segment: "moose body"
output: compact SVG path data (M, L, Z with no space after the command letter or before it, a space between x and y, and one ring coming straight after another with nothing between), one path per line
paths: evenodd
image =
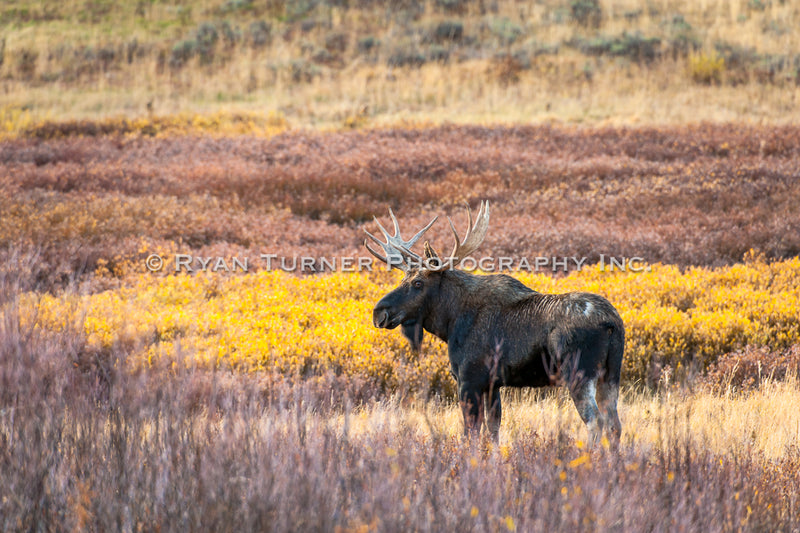
M543 294L535 291L508 275L477 275L450 268L443 268L437 254L426 241L424 259L410 251L410 247L433 222L408 242L399 240L399 229L393 215L396 236L391 236L381 227L388 243L381 243L387 256L371 252L391 265L397 262L397 257L389 258L389 253L398 253L404 260L400 265L406 274L398 287L383 297L373 309L374 326L391 329L400 326L414 350L419 350L425 330L447 343L452 375L456 380L467 433L477 433L485 422L493 438L497 439L502 413L500 387L542 387L560 382L569 386L571 397L595 442L605 428L613 438L619 439L621 428L616 408L624 347L624 326L618 313L604 297L589 293ZM450 259L461 259L482 241L488 221L488 203L479 213L475 228L470 227L464 242L460 244L456 231L456 246Z

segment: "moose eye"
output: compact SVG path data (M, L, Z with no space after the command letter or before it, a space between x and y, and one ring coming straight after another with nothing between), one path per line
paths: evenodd
M421 280L417 279L412 282L412 286L417 289L421 289L423 287L423 283Z

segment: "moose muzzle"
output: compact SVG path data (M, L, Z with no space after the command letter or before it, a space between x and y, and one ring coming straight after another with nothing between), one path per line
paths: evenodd
M373 311L373 324L378 328L386 328L389 322L389 318L388 311L384 308L376 307Z

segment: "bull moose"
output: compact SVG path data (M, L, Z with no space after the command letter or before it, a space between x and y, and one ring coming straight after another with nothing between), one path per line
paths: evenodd
M372 313L375 327L390 329L400 326L415 352L420 348L425 330L447 343L451 371L458 384L458 397L463 412L466 435L479 433L484 421L492 437L497 441L501 419L500 387L542 387L560 382L568 385L571 397L594 442L600 438L604 429L617 442L621 432L617 403L624 344L624 326L619 314L607 299L591 293L542 294L506 274L478 275L454 268L481 244L487 233L489 221L489 203L483 201L474 224L468 207L468 227L463 242L448 217L456 243L449 257L442 260L427 240L424 244L424 257L410 250L439 217L436 217L409 240L403 240L395 214L388 210L395 229L391 236L375 217L385 242L366 231L368 237L382 248L383 254L372 247L365 238L364 245L378 259L405 272L400 285L380 299Z

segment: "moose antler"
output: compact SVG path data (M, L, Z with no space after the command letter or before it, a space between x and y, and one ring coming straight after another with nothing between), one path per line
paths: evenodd
M401 236L398 222L390 207L389 211L394 227L394 235L390 235L375 216L374 219L387 241L383 242L367 231L364 232L376 243L380 245L386 255L382 255L372 248L365 239L364 244L368 251L380 260L386 263L391 267L395 267L406 271L410 262L419 264L423 261L419 255L411 251L411 248L433 224L438 218L436 217L408 241L404 241ZM401 261L391 260L390 258L399 256L403 259Z
M463 241L461 241L452 221L448 216L448 220L455 239L455 244L452 252L448 258L442 262L438 270L446 268L451 268L471 253L480 246L484 239L488 230L489 220L489 205L488 200L481 202L480 208L474 226L470 209L467 204L468 222L468 227Z

